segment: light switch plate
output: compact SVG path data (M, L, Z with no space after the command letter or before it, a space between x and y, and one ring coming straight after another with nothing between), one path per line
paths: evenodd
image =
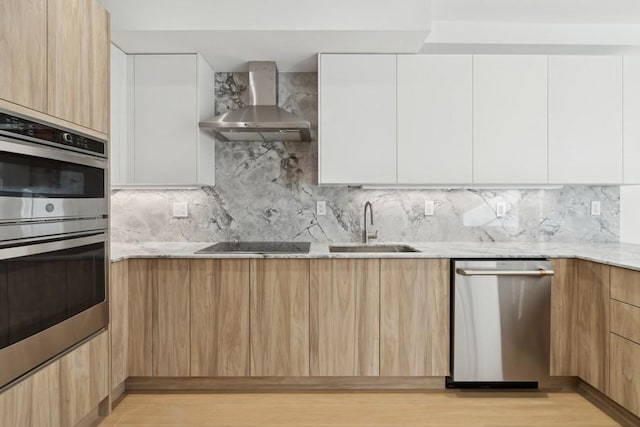
M601 202L599 201L591 201L591 215L594 216L600 216L601 214Z
M318 216L322 216L326 215L326 201L317 201L316 204L316 213Z
M188 202L174 202L173 205L173 217L176 218L181 218L188 217Z
M435 207L434 201L430 200L425 200L424 205L424 215L427 216L432 216L434 215Z
M504 217L506 214L506 203L504 202L497 202L496 205L496 217Z

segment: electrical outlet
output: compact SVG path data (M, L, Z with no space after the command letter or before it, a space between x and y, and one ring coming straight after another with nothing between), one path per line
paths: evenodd
M316 204L316 214L319 216L325 216L326 214L326 201L317 201Z
M502 201L503 202L497 202L496 205L496 217L504 217L506 214L506 203Z
M434 201L430 200L426 200L424 203L424 215L427 216L433 216L434 214L435 206Z
M173 217L176 218L181 218L188 217L188 202L174 202L173 205Z
M591 215L594 216L600 216L601 214L601 202L599 201L591 201Z

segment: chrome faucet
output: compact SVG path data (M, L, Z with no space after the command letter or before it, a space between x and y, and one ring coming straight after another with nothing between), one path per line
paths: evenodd
M366 201L364 208L364 219L363 242L364 244L368 244L371 239L377 239L377 230L374 232L369 232L367 225L367 207L369 208L371 225L373 226L373 214L372 205L370 201Z

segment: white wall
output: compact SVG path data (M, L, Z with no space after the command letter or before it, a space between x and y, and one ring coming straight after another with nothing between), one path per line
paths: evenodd
M640 244L640 185L635 186L620 186L620 241L626 243Z

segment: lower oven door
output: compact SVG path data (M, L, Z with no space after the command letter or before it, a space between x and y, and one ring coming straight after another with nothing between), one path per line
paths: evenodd
M103 231L20 245L0 247L0 389L14 380L106 326L108 321L108 308L106 291L107 275L107 234Z

